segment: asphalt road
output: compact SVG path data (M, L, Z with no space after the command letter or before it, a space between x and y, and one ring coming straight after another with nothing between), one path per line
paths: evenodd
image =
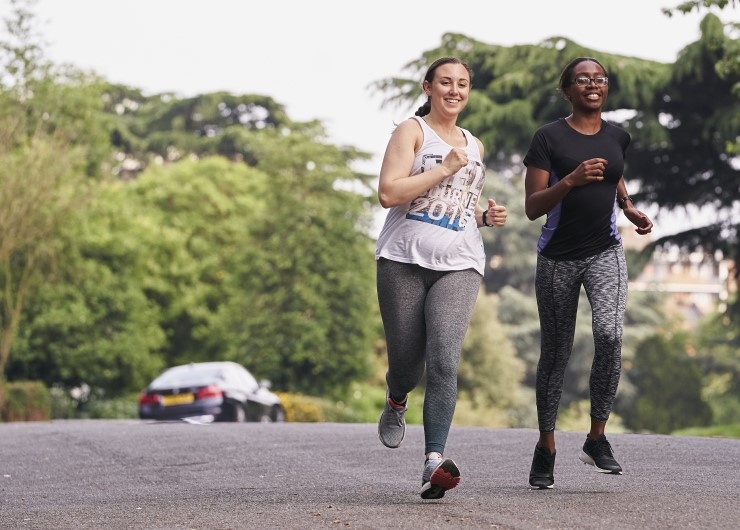
M446 454L461 466L462 483L440 500L423 501L418 494L421 480L423 437L421 426L409 426L404 445L391 451L380 444L373 424L219 424L153 423L134 420L87 420L0 424L0 529L305 529L336 528L369 529L421 529L489 528L504 529L740 529L740 440L612 433L609 439L626 474L619 476L598 474L577 459L585 433L559 432L554 490L530 490L526 482L537 431L529 429L452 428Z

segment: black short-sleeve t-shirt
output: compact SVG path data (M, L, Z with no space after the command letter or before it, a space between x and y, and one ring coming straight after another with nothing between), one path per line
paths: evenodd
M572 188L564 198L548 213L537 247L539 253L552 259L579 259L595 255L621 241L617 228L615 202L617 185L623 174L627 148L632 138L624 129L603 120L600 131L593 135L582 134L570 127L563 117L539 128L535 133L523 162L526 167L532 166L548 171L550 175L548 186L552 186L570 173L583 161L593 158L605 158L608 162L605 171L604 180Z

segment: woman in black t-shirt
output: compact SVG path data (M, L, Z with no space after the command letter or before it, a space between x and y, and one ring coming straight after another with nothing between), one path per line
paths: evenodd
M555 441L554 430L566 367L572 349L578 303L581 286L585 289L592 309L595 350L590 379L591 425L579 459L605 473L622 474L622 468L614 458L612 449L604 434L606 423L611 412L620 376L622 335L627 291L627 273L624 252L616 224L616 205L635 226L638 234L650 234L653 225L648 216L636 209L627 192L623 177L625 154L631 138L626 131L603 120L600 114L608 95L609 81L606 69L595 58L579 57L568 64L560 75L559 90L571 103L572 114L540 127L535 133L524 161L526 167L525 210L530 221L547 215L537 247L536 291L541 331L541 351L537 369L536 398L540 436L535 448L529 481L533 488L552 488L554 483Z

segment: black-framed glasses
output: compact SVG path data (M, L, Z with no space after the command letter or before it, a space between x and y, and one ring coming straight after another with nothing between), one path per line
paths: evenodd
M604 86L608 85L609 80L607 76L598 76L593 78L586 76L579 76L573 79L573 81L576 85L581 86L586 86L593 82L597 86Z

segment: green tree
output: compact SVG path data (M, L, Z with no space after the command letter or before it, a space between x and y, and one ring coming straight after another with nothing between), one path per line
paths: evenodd
M740 357L738 353L740 349L740 330L726 314L718 313L703 320L696 334L694 350L704 378L703 385L704 397L711 407L715 423L722 424L737 423L740 416Z
M506 177L488 169L483 199L492 198L499 204L505 205L507 209L507 222L504 228L485 228L482 232L487 261L484 279L484 284L488 293L497 293L506 286L513 287L527 294L534 294L533 283L536 261L536 245L544 220L532 222L527 219L524 210L524 180L518 176L510 175Z
M74 176L73 170L78 159L65 142L57 143L46 139L35 138L23 147L16 146L14 140L3 137L0 141L0 200L4 206L0 210L0 280L2 284L0 314L0 374L5 375L5 370L25 305L33 295L38 282L50 274L56 257L60 251L58 233L61 221L66 220L76 202L74 198L75 189L80 183Z
M67 390L88 384L94 395L117 396L141 389L165 364L163 354L167 338L160 324L162 310L152 299L147 288L163 282L158 258L175 270L186 269L181 251L182 241L179 233L162 227L155 216L140 205L135 194L129 193L125 183L111 182L100 187L96 199L70 215L70 222L64 225L60 238L67 243L58 255L59 264L45 280L44 286L26 307L12 359L6 371L10 380L31 379L44 381L48 387L59 386Z
M692 358L685 334L676 333L668 335L657 334L641 342L637 350L632 367L629 371L630 377L637 389L638 396L625 411L620 408L616 410L624 420L625 425L630 429L637 431L647 430L658 433L668 434L678 429L712 424L712 410L702 397L702 378L696 360Z
M176 162L192 156L201 157L219 155L254 167L259 162L248 131L279 131L319 139L324 135L323 127L319 121L295 122L289 118L283 106L268 96L258 95L236 95L225 92L208 93L186 98L169 93L146 96L137 88L111 84L105 88L105 110L113 121L112 143L119 151L120 164L114 169L122 178L133 178L153 162ZM370 155L357 152L357 158L366 158Z
M657 204L668 210L683 209L687 206L710 207L718 213L716 221L706 226L663 238L655 244L669 241L689 249L702 248L711 253L718 251L740 263L737 210L740 206L740 168L734 146L740 129L740 66L733 69L718 67L723 63L736 63L740 41L724 35L724 26L717 16L709 14L701 21L701 38L684 49L672 67L670 76L656 93L646 112L662 118L661 128L648 136L638 133L637 128L641 125L639 116L630 121L628 128L638 142L630 159L630 171L640 182L640 191L634 195L637 199Z
M257 257L243 259L236 281L249 287L252 296L224 307L223 316L225 331L238 337L231 357L249 366L259 366L279 388L317 395L342 391L354 380L368 375L372 337L377 324L370 317L375 304L373 243L367 235L372 216L371 199L355 191L358 184L366 187L370 176L356 174L349 169L354 152L318 142L301 134L285 134L269 130L261 132L253 146L258 169L269 175L269 182L260 197L264 204L266 214L247 227L260 248Z
M167 344L162 351L167 366L193 361L219 360L228 348L228 337L212 331L219 310L233 298L244 300L251 292L251 286L233 281L233 277L244 263L251 264L258 260L260 243L252 238L249 226L265 222L266 214L262 196L267 185L267 175L240 163L230 162L222 157L210 157L199 161L185 161L161 166L151 165L136 179L127 184L125 193L129 200L143 208L153 220L152 227L164 236L172 233L172 246L156 245L147 252L149 256L147 275L141 277L147 297L161 309L160 325L167 336Z
M2 285L0 312L0 376L4 376L24 306L34 294L34 290L50 273L63 243L60 232L71 211L82 203L90 185L83 177L94 174L99 164L105 157L105 120L95 111L100 105L97 80L70 69L55 69L43 56L43 46L35 32L35 19L31 9L33 0L12 0L12 14L5 22L7 34L0 43L0 160L0 199L4 202L0 216L0 231L3 235L0 245L0 278Z
M520 390L520 386L524 373L524 364L516 355L516 351L508 339L505 328L497 319L499 301L496 295L487 294L482 290L477 300L470 327L464 342L458 374L458 392L479 408L496 408L512 416L509 424L515 424L515 412L523 406L524 400Z

